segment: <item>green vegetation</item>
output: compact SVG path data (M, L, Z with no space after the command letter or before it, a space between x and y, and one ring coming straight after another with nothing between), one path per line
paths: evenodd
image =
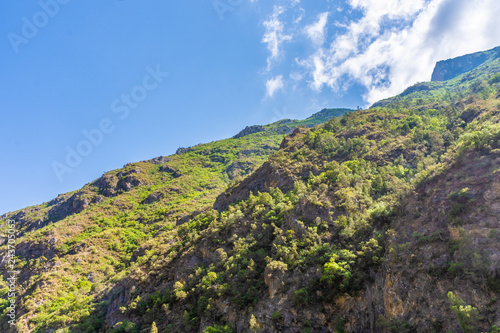
M447 295L448 299L450 303L450 310L457 315L460 325L462 329L465 333L473 332L477 332L477 322L479 318L479 314L478 310L470 305L466 305L464 301L450 291Z
M390 332L413 332L425 328L443 326L446 322L416 322L405 313L407 290L420 282L402 283L410 274L419 274L417 280L460 283L464 290L474 285L497 295L499 286L487 249L496 245L498 215L493 209L496 192L483 184L492 184L498 172L497 158L500 154L499 59L449 81L421 83L365 111L325 110L303 121L284 121L249 129L233 138L187 148L166 159L134 163L108 173L78 191L63 195L51 202L9 215L20 221L17 267L22 273L19 281L23 312L18 322L19 331L44 332L63 329L72 332L228 332L241 329L256 332L272 327L277 331L288 325L297 331L310 332L321 331L328 319L337 332L362 331L372 327ZM486 330L495 323L481 307L471 307L451 292L447 294L451 310L465 332L473 332L478 325ZM387 313L376 318L376 299L353 305L368 299L366 288L376 283L386 292ZM350 308L371 312L356 321L338 311ZM0 301L1 330L7 329L7 302ZM213 209L220 194L226 201L223 209ZM0 279L0 296L5 296L8 286ZM481 232L470 230L481 221ZM436 309L438 317L449 309ZM284 139L298 125L303 127ZM474 161L474 172L470 171L470 160ZM477 234L488 234L476 242Z
M394 333L412 333L417 332L414 327L410 324L406 322L400 320L394 319L385 319L383 316L379 318L379 325L389 332Z
M151 328L150 333L158 333L158 330L155 322L153 322Z
M202 332L205 333L231 333L233 332L229 326L225 325L226 326L220 326L216 325L212 327L208 327Z

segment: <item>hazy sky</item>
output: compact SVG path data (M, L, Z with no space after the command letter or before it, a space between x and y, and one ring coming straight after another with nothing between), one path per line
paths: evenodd
M0 214L47 201L61 193L71 191L126 163L171 154L179 147L230 137L247 125L268 123L283 118L304 118L326 107L365 107L378 100L402 92L409 84L429 80L436 61L491 48L500 44L500 0L315 0L263 1L259 0L137 1L58 0L20 1L0 0L0 103L1 117Z

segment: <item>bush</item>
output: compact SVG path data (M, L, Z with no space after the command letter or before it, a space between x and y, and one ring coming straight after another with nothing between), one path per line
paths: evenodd
M379 325L380 325L385 328L387 332L396 333L411 333L416 332L415 328L409 323L401 320L395 319L386 319L385 317L381 316L378 321Z
M500 293L500 277L496 276L498 277L490 278L488 278L487 283L488 289L489 289L494 292Z
M447 295L448 299L450 303L450 310L457 315L460 325L462 329L465 333L470 333L477 332L476 327L476 323L479 318L479 314L478 310L470 305L466 305L464 301L450 291Z
M466 203L472 199L473 195L470 191L468 187L455 191L449 194L448 197L451 200L455 202L462 203Z
M222 326L216 325L214 326L210 326L204 329L203 332L204 333L231 333L233 332L231 328L228 326L226 325Z
M455 220L457 218L463 214L466 210L467 209L467 205L462 203L453 203L451 206L449 213L449 215L453 221L454 219L455 221L454 225L455 224L461 225L460 224L462 223L458 223L458 220Z
M455 263L450 263L448 270L449 273L455 276L461 275L464 271L463 264L464 263L458 262Z
M494 84L500 82L500 73L497 73L493 75L492 76L489 80L488 82L491 84Z
M494 325L490 328L490 329L489 333L500 333L500 328L498 326Z
M500 135L500 125L496 124L486 123L484 127L481 131L475 131L470 133L466 133L460 137L459 148L459 152L461 154L470 149L474 149L479 150L489 147L498 146L498 142Z
M158 330L155 322L153 322L151 328L150 333L158 333Z
M301 288L294 292L293 296L293 300L295 304L300 305L298 304L302 304L304 305L308 303L309 299L309 297L308 292L306 288Z
M112 328L111 333L136 333L140 330L139 329L135 323L128 321L123 321L125 322L120 322L114 325L113 330Z
M329 262L325 263L321 280L331 284L334 283L338 284L340 290L344 290L348 287L352 274L351 269L351 265L355 263L356 255L352 252L348 250L341 250L339 254L332 254Z
M339 317L338 316L337 321L335 326L336 332L337 333L345 333L345 322L343 318Z

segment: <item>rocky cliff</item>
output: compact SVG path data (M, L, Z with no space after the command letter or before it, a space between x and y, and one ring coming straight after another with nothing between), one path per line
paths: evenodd
M447 81L476 68L490 60L500 57L500 47L496 47L496 48L486 51L474 53L447 60L437 62L432 75L431 81Z

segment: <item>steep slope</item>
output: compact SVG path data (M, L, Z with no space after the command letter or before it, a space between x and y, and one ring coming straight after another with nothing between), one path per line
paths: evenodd
M271 153L277 150L285 134L290 132L297 126L312 126L352 110L342 109L326 109L304 120L283 120L273 124L262 126L262 130L233 138L187 148L180 148L175 155L125 165L122 169L111 171L77 191L61 195L47 203L3 215L2 220L12 219L16 221L17 240L16 251L16 269L20 271L17 283L18 301L18 331L25 332L35 331L43 332L52 327L64 327L79 321L88 321L87 331L92 332L102 325L102 317L89 317L90 312L100 303L99 295L129 273L129 269L152 247L159 236L187 222L195 216L211 207L217 195L229 185L237 182L263 163ZM2 253L6 253L8 224L4 224L1 234ZM2 256L1 267L7 272L7 256ZM7 331L7 316L2 316L2 330ZM4 312L8 304L6 300L0 304L0 311Z
M66 194L53 202L14 213L23 222L17 247L21 292L18 323L10 332L150 332L154 326L161 332L499 332L500 321L500 238L500 59L491 59L474 69L448 81L421 83L407 89L403 94L377 103L369 110L359 110L311 128L294 127L300 123L284 121L269 125L248 127L231 139L179 150L177 155L130 165L108 173L79 192ZM309 126L320 122L332 112L323 111L301 123Z
M375 330L382 328L391 332L463 332L487 332L493 324L498 324L500 320L500 305L498 301L500 274L499 218L500 208L500 160L499 127L491 136L482 132L487 141L461 150L454 162L446 162L436 175L418 184L414 193L409 196L400 208L400 212L392 219L391 228L386 231L386 251L383 263L374 277L374 282L370 284L356 297L346 296L342 298L339 307L344 318L357 318L346 323L346 327L353 331ZM471 305L458 311L450 308L455 305L463 306Z
M496 79L500 65L497 61L446 84L424 91L417 91L392 99L386 107L355 112L309 130L297 130L281 144L281 149L251 175L225 192L214 210L204 212L165 236L165 240L148 254L142 263L102 298L110 303L104 315L107 329L115 332L149 329L153 322L163 332L281 332L470 332L495 331L500 320L498 276L499 258L498 236L500 229L498 210L500 200L498 184L500 137L500 86Z

